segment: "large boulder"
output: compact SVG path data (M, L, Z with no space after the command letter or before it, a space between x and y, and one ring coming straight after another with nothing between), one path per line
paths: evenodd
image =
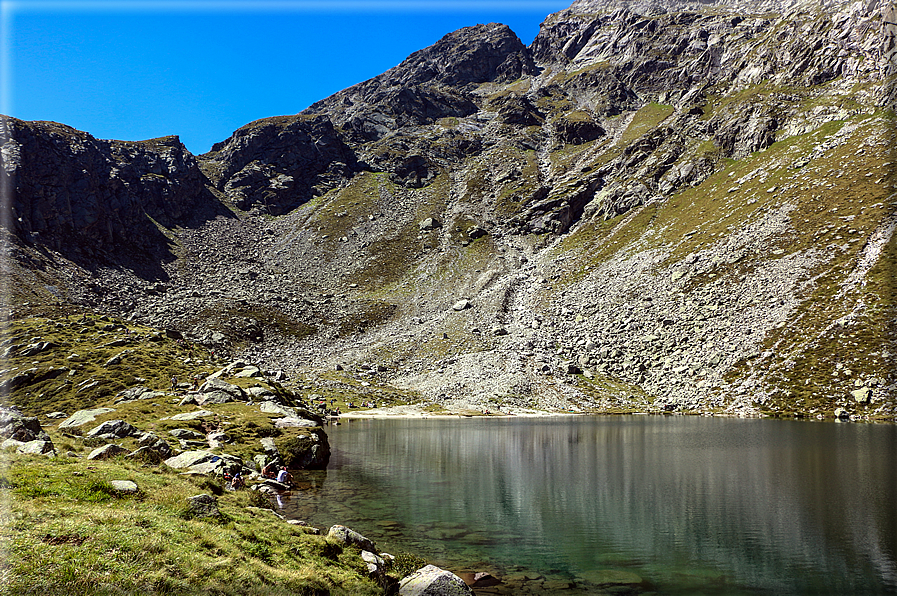
M147 448L159 454L163 460L173 455L173 451L170 445L153 433L149 432L145 432L140 438L138 442L140 449Z
M860 388L850 392L852 396L858 404L865 405L870 403L873 393L873 389L869 387L864 386Z
M139 434L139 430L123 420L108 420L89 431L85 436L89 438L97 438L111 440L119 439Z
M260 406L260 410L262 413L277 414L287 417L295 418L299 417L295 409L291 407L285 406L268 401L264 401Z
M166 459L164 463L173 469L181 469L198 474L220 474L226 471L243 470L243 461L238 457L225 454L216 454L202 450L196 451L186 451L178 455Z
M33 440L49 441L50 439L46 432L42 428L37 417L25 417L16 408L0 408L0 437L11 439L25 443Z
M226 403L234 401L247 401L248 397L244 390L240 387L226 382L218 378L208 378L204 384L200 387L201 399L201 404L217 404Z
M127 449L115 444L107 444L92 451L87 458L89 460L94 460L107 459L111 457L128 453Z
M77 411L68 418L59 424L58 427L61 430L72 428L76 428L95 421L96 418L101 415L115 410L111 408L96 408Z
M365 551L375 552L376 548L373 542L354 530L342 525L335 525L329 528L327 536L343 544L351 546L356 546Z
M331 452L326 433L319 427L292 437L280 438L276 441L276 447L285 465L290 468L307 469L326 469Z
M194 420L196 419L214 416L215 412L203 409L183 413L164 418L162 420L187 421Z
M433 565L429 565L400 580L399 596L474 596L474 592L461 578L454 574Z
M52 442L38 439L25 442L17 447L17 452L22 454L45 455L55 456L55 450Z

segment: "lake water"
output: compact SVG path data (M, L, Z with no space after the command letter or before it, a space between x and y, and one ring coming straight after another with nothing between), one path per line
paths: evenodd
M350 420L328 429L333 454L327 471L297 473L303 489L283 501L284 513L325 529L338 522L366 535L387 552L410 551L456 573L486 571L505 581L500 586L477 590L477 594L598 594L602 593L717 594L897 594L897 425L886 425L723 418L626 416L507 419L450 419Z

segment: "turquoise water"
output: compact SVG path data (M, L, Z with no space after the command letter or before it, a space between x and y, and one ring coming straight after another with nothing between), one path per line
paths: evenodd
M683 417L624 416L519 419L351 420L328 429L333 455L327 471L299 473L302 489L281 502L286 514L325 529L338 522L373 539L382 551L411 551L456 573L488 571L505 582L477 593L551 593L574 594L625 593L700 594L897 594L897 425L884 425Z

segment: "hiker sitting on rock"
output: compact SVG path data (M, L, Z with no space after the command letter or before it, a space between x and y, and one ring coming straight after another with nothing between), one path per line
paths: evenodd
M273 460L262 468L262 475L264 478L275 479L278 474L277 466Z
M292 476L284 465L281 469L277 476L277 481L288 486L292 486L293 480Z
M231 483L233 490L237 490L245 487L245 481L240 473L238 471L233 478Z

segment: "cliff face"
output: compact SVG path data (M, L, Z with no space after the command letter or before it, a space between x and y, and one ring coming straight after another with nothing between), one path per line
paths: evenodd
M88 264L117 256L128 260L137 251L146 253L146 264L152 268L160 260L174 258L167 254L165 237L158 226L165 228L180 224L201 222L200 215L222 210L205 186L206 178L199 170L195 157L173 136L139 142L104 141L67 126L50 122L26 122L6 117L3 122L3 154L7 188L13 201L4 204L4 222L23 241L46 246Z
M11 206L13 297L31 303L49 299L42 287L62 288L54 296L168 327L297 374L316 374L339 363L369 366L340 377L347 388L361 392L360 375L453 407L526 407L753 412L762 411L891 416L895 413L894 199L897 12L891 2L729 1L582 0L547 18L530 48L502 24L477 25L452 33L383 74L326 98L297 115L264 119L245 126L196 159L172 138L134 143L97 140L61 125L12 121L3 161L18 192ZM64 263L94 246L144 247L162 263L152 275L113 265L89 274L67 270Z

